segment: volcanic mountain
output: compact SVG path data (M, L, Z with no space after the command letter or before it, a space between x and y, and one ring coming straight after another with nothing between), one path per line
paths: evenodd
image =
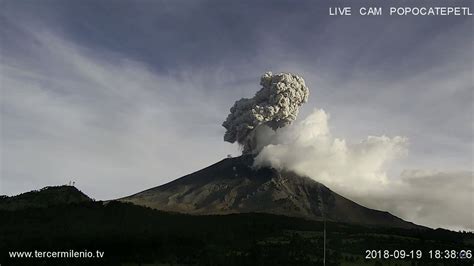
M270 168L254 169L253 164L253 156L245 155L235 158L228 158L208 167L165 184L118 200L159 210L199 215L209 215L239 213L266 213L318 220L326 219L332 221L393 227L412 228L419 228L421 227L401 219L388 213L367 208L360 205L335 193L325 186L307 177L304 177L292 172L280 171Z

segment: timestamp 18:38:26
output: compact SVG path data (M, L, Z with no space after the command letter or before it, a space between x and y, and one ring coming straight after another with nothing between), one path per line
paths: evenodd
M472 259L472 250L429 250L425 251L419 250L365 250L365 259L420 259L424 257L431 259Z

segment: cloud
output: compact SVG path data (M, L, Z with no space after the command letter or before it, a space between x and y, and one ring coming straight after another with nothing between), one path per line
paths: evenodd
M263 144L263 148L256 158L256 164L260 166L271 166L275 168L290 169L312 177L338 192L351 195L365 192L368 188L389 182L385 170L386 164L405 153L408 139L398 136L391 138L384 136L370 136L357 143L347 143L346 140L333 137L329 129L328 123L329 115L323 110L316 110L299 123L277 130L259 134L259 139L264 142L268 140L269 144Z
M74 179L77 185L93 196L108 199L122 196L166 182L212 163L237 149L221 141L220 113L219 106L208 106L207 101L221 102L216 94L203 93L200 76L165 76L157 74L140 62L120 57L109 57L72 43L51 32L22 28L24 32L23 41L34 43L23 57L19 50L3 56L0 67L2 80L1 139L2 152L1 171L1 193L14 194L44 186L62 184ZM213 152L195 153L206 150L208 146L214 147Z
M306 86L302 77L289 73L282 73L273 75L271 72L266 72L261 78L260 85L263 87L251 98L243 98L235 102L230 109L230 113L222 124L226 129L224 140L232 143L237 142L242 145L243 153L255 153L255 142L254 133L260 126L265 125L274 129L280 128L290 124L296 119L300 106L307 101L309 94L309 90Z
M449 228L455 230L474 230L474 219L472 210L474 202L474 176L473 172L467 171L454 171L448 172L444 171L422 170L404 170L399 179L391 182L389 187L384 188L376 193L371 198L363 199L364 203L370 201L380 209L389 210L393 213L403 216L406 219L421 224L433 227Z
M256 134L262 148L255 160L256 167L268 166L278 169L287 169L312 178L317 181L322 183L338 193L367 207L388 211L404 219L427 226L474 230L474 225L472 217L473 197L474 193L472 172L445 172L414 170L410 171L405 170L398 179L388 176L387 172L393 162L407 154L408 150L408 140L404 137L370 136L360 142L353 142L333 137L328 124L329 116L324 110L315 109L309 116L295 124L274 131L269 128L263 128Z

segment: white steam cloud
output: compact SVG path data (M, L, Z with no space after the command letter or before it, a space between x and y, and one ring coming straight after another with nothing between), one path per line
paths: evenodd
M302 77L289 73L282 73L274 75L270 72L266 72L261 78L260 84L262 87L253 98L243 98L235 102L234 106L230 109L230 113L227 118L223 123L223 127L227 130L224 136L224 140L233 143L237 141L243 148L243 153L254 153L257 145L254 134L260 126L265 125L274 130L281 128L290 124L296 119L300 106L308 100L309 92Z
M274 131L268 128L257 131L257 141L262 147L255 160L256 166L268 166L278 169L288 169L313 178L340 193L346 194L364 193L367 187L380 186L389 182L384 167L390 161L406 153L407 139L403 137L370 136L357 143L348 143L344 140L333 137L328 126L329 115L323 110L315 110L308 117L299 123Z
M471 213L474 191L473 173L468 171L447 172L419 170L403 171L399 177L394 178L387 175L387 170L391 162L407 153L408 140L404 137L396 136L391 138L384 136L370 136L361 141L354 143L334 137L331 133L328 126L329 116L325 111L316 109L308 117L301 121L275 131L267 127L260 127L255 134L260 152L255 159L255 164L258 168L264 166L289 170L310 177L327 186L336 192L367 207L387 211L404 219L420 224L432 227L443 227L458 230L474 230L474 221Z

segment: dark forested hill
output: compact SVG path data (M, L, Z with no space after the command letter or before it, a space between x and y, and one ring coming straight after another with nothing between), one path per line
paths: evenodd
M0 265L7 265L265 265L322 265L323 253L323 234L324 222L284 216L251 213L209 216L204 215L198 216L164 212L127 203L113 202L105 204L98 202L87 202L76 204L54 206L47 208L34 208L11 211L0 211ZM429 250L473 250L474 240L472 233L460 233L443 230L375 227L343 223L326 222L327 236L326 247L327 265L472 265L472 259L429 259ZM105 253L103 257L63 259L59 258L9 258L9 252L16 251L90 251L95 256L97 250ZM423 257L419 259L366 259L367 250L385 250L423 250Z
M0 210L14 210L28 208L43 208L52 206L65 204L87 202L93 200L73 186L65 186L54 186L46 187L40 190L23 193L19 195L10 197L4 196L0 196Z

